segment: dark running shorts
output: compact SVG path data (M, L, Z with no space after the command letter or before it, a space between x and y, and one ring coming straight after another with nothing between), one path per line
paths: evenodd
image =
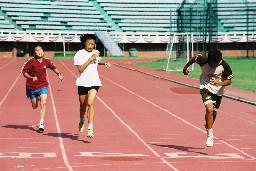
M100 86L95 86L89 87L78 86L78 94L81 95L87 95L90 90L95 89L98 93L99 87Z
M222 98L222 96L219 96L210 92L206 89L200 89L200 93L202 97L203 102L205 105L211 102L213 102L214 108L216 111L220 106Z

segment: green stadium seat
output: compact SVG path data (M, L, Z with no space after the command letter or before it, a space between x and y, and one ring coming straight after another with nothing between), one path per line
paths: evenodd
M13 17L11 18L15 21L41 21L41 17L30 17L20 16L18 17Z
M133 20L129 19L123 19L119 22L122 23L127 23L125 24L134 23L147 23L145 24L149 23L156 24L154 23L163 24L170 24L170 20L166 19L167 20L153 19L131 19Z
M90 31L113 31L111 28L98 26L90 27L87 26L87 30ZM72 26L72 29L75 30L84 30L84 26Z
M36 29L43 30L41 29L48 30L64 30L67 28L64 26L54 26L40 25L36 25Z
M44 15L44 13L34 13L20 12L7 12L5 13L9 16L28 16L39 17L43 17Z
M56 9L40 9L40 10L33 8L35 9L27 8L9 8L3 7L2 9L3 11L7 11L22 12L31 13L29 12L37 13L35 12L44 13L48 13L52 14L56 13L67 14L85 14L83 15L92 14L100 14L100 12L98 11L89 11L83 10L84 11L74 10Z
M20 28L21 31L30 30L56 30L66 30L93 31L93 29L109 31L122 32L172 32L177 30L177 25L174 24L178 16L177 10L183 1L184 0L93 0L57 0L53 1L49 0L0 0L0 4L2 16L0 12L0 29L13 29ZM236 31L244 32L247 27L247 20L246 11L247 7L242 0L218 0L217 9L213 9L217 11L219 23L228 31ZM254 31L254 27L256 12L256 0L248 0L248 7L251 11L249 17L249 31ZM193 20L184 22L185 27L196 27L197 24L201 22L202 17L196 13L192 13ZM190 9L186 9L185 13L182 10L181 15L188 13ZM197 28L190 28L191 32ZM8 21L4 18L8 16ZM188 21L190 16L187 16Z
M53 30L57 29L60 30L69 29L73 27L67 22L74 22L76 26L83 26L83 22L90 23L86 25L95 25L95 23L99 23L97 25L103 26L107 28L112 25L104 21L104 17L97 9L92 3L87 0L60 0L56 1L42 0L1 0L0 5L3 12L19 27L23 30L34 30L38 29L43 30ZM86 30L85 26L82 30ZM70 5L71 2L74 5Z
M0 28L3 29L14 29L15 27L13 25L5 24L0 24Z
M82 22L80 23L88 22L92 22L99 23L101 22L100 19L96 18L87 18L83 19L85 18L80 18L78 21L77 18L62 18L52 17L47 19L49 20L47 21L55 21L70 22Z
M133 32L137 30L140 31L153 32L157 32L157 29L159 29L159 32L170 31L170 12L171 8L174 12L182 1L183 0L167 0L163 1L157 0L121 0L123 1L115 0L96 0L103 7L106 12L111 18L113 23L119 26L123 32L131 31ZM161 20L158 26L155 25L159 19ZM176 15L175 12L171 14ZM135 29L131 27L137 27ZM155 28L148 29L152 27Z
M97 2L101 2L116 3L130 3L139 4L143 3L147 4L145 3L152 4L159 4L174 3L180 3L178 4L182 3L183 0L120 0L122 1L118 0L97 0Z
M65 14L65 17L70 18L68 17L72 18L76 18L76 20L82 19L85 18L90 18L97 19L102 18L103 20L104 16L100 15L88 15L74 14ZM49 18L52 17L58 17L63 18L63 14L61 14L51 13Z

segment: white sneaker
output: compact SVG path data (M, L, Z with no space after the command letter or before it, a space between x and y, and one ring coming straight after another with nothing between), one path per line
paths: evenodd
M43 132L44 130L44 125L43 124L39 124L38 127L38 132Z
M89 138L93 138L94 137L93 133L93 129L89 128L91 129L88 129L87 137Z
M213 140L214 142L213 137L209 136L208 136L206 142L206 146L209 147L213 147Z

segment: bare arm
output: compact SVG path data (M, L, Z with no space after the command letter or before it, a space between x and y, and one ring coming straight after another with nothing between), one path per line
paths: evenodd
M33 77L28 74L29 73L24 73L24 77L29 78L27 79L32 79L34 81L32 82L37 81L37 77Z
M111 66L112 65L108 62L105 62L101 60L98 64L101 65L105 65L106 68L110 68Z
M83 65L79 65L78 67L78 71L81 72L82 72L88 67L89 63L90 63L94 60L99 56L99 52L95 52L91 57L91 58L88 59Z
M192 57L184 67L183 70L184 75L188 75L189 71L187 70L189 66L193 64L194 62L195 64L195 58L197 57L193 57L193 59Z
M58 70L57 68L53 70L58 76L61 81L64 79L64 78Z
M214 85L217 86L227 86L231 84L231 80L225 80L222 82L219 81L219 79L215 79L214 81Z

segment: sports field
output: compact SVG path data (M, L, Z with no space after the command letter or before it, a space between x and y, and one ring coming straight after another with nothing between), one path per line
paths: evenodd
M204 126L204 113L205 109L198 90L155 77L150 75L156 75L166 78L186 82L192 85L199 84L195 79L139 66L134 64L140 62L152 62L152 59L105 59L113 64L110 70L99 66L99 73L103 86L99 91L95 104L96 115L94 129L95 138L86 138L86 132L82 133L78 132L79 112L79 102L75 82L78 71L73 65L73 59L51 59L64 76L64 80L60 81L52 71L48 69L49 89L45 122L45 130L42 134L36 132L39 116L39 109L33 110L29 101L25 95L25 78L20 74L20 70L27 58L0 58L0 118L0 136L1 140L0 165L0 170L10 171L17 170L112 170L162 170L190 170L201 171L208 170L212 171L219 170L227 171L254 170L256 166L256 150L255 146L256 138L255 130L256 124L256 106L245 103L224 98L214 127L214 145L211 149L205 146L206 133ZM253 93L243 95L248 96Z
M241 89L245 89L253 91L256 91L256 85L255 87L256 81L256 58L224 58L224 59L230 66L233 72L234 76L231 86L236 87ZM163 64L162 60L158 60L153 62L137 63L137 65L148 67L157 70L162 70L162 66ZM199 79L201 73L201 69L199 65L195 64L195 68L193 72L192 70L187 77L189 77ZM173 73L182 75L184 74L180 71L174 71L170 73Z

